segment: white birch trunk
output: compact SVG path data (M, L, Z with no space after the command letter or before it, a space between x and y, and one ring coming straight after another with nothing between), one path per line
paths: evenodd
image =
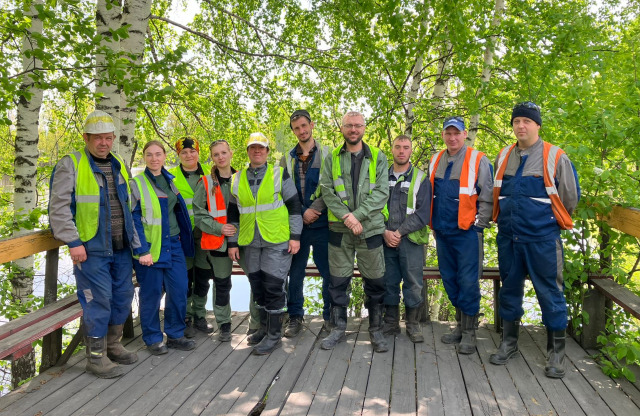
M104 111L110 115L114 121L117 136L121 130L121 120L120 87L117 79L109 76L107 50L114 54L118 54L120 50L120 40L113 40L112 32L121 27L121 17L122 7L121 0L97 0L96 17L96 25L97 33L103 37L99 46L100 50L96 54L96 92L99 96L96 99L96 109ZM119 140L116 140L113 150L119 153Z
M492 35L489 38L487 42L484 54L484 64L481 78L482 84L476 93L476 97L480 97L485 85L490 81L493 64L493 60L496 42L498 41L497 29L500 24L505 7L505 0L495 0L494 15L491 24ZM468 136L465 143L472 148L474 146L479 124L480 114L476 113L470 117L469 129Z
M141 64L145 47L145 38L148 25L148 21L151 11L151 0L124 0L124 6L122 18L122 25L130 25L128 32L129 37L122 40L120 44L121 48L129 57L133 66L137 66ZM132 106L124 90L122 90L120 98L121 110L121 128L118 140L119 147L118 152L123 158L126 164L130 167L133 159L133 153L135 141L135 124L136 120L137 106Z
M432 104L436 112L442 109L444 105L444 99L447 91L449 78L447 74L451 65L451 56L453 47L449 40L447 40L444 46L442 55L438 62L436 79L432 94Z
M407 103L405 107L406 121L405 131L404 132L406 136L412 137L413 128L413 124L415 120L415 116L413 110L417 99L421 84L422 76L422 72L424 68L423 61L423 52L417 57L412 74L412 80L409 91L407 93Z
M37 75L34 70L42 67L42 62L31 53L29 58L24 54L38 48L32 34L42 34L43 28L43 22L39 18L34 6L43 4L43 0L35 0L27 14L31 19L31 24L23 38L22 48L23 62L22 68L25 73L22 79L20 90L23 94L29 94L30 98L20 97L17 107L17 114L14 169L15 178L14 187L14 218L17 219L32 212L36 205L37 199L37 169L39 153L38 149L39 135L39 115L43 97L43 90L35 84L33 76ZM17 267L14 275L11 279L12 287L12 293L14 300L21 303L28 300L33 291L33 273L34 259L32 255L14 262ZM16 360L12 360L12 386L17 387L21 381L25 380L35 375L35 356L33 352ZM30 231L26 229L18 229L13 235L18 236Z

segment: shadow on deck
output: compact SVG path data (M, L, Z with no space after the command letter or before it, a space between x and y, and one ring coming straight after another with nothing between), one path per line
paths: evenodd
M404 415L543 415L555 414L588 415L640 415L640 392L635 384L606 377L585 351L570 339L567 344L567 376L561 380L552 380L544 377L546 338L543 328L528 326L522 330L519 343L521 351L506 367L488 364L488 357L499 341L499 335L486 328L479 329L477 353L468 356L458 355L453 346L443 344L438 340L449 328L447 323L433 322L423 326L426 343L412 345L404 333L394 338L388 337L391 347L388 353L374 354L368 341L367 320L350 319L349 326L350 335L331 352L319 349L321 319L307 319L307 329L295 339L283 339L283 347L268 356L254 356L246 342L247 313L234 314L232 326L234 335L230 343L218 343L215 333L210 336L198 334L196 350L187 352L172 350L164 356L151 356L143 345L138 325L135 339L128 340L128 349L138 349L139 362L126 367L126 374L118 379L102 380L84 372L85 359L78 353L63 367L51 368L21 388L0 399L0 413L11 415L239 415L260 414L258 404L269 389L262 415L343 415L347 414Z

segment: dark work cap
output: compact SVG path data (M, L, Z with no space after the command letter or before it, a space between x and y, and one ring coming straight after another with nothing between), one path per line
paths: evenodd
M307 110L301 109L297 109L299 110L294 111L290 117L290 128L291 126L291 122L296 120L301 117L303 117L307 118L309 122L311 122L311 118L309 113Z
M540 110L539 106L534 103L530 101L526 101L517 104L513 107L511 119L511 124L513 124L513 119L517 117L525 117L530 119L537 123L541 127L542 122Z

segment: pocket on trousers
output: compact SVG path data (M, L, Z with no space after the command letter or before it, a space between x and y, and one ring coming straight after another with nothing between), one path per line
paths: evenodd
M380 234L379 235L375 235L365 239L366 243L368 249L374 249L383 245L383 236L384 235Z
M330 230L329 233L329 244L330 244L336 247L340 247L343 236L343 234L338 232L335 232Z

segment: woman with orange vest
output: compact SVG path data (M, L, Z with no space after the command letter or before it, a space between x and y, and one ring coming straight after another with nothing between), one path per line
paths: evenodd
M483 230L489 227L492 210L492 172L490 162L484 154L465 145L467 133L463 118L455 116L446 118L443 124L442 138L447 148L433 156L429 168L429 174L433 190L432 217L431 227L435 233L439 269L448 297L455 308L457 325L452 332L441 337L443 343L457 344L458 352L464 354L474 353L476 344L475 331L480 300L479 278L483 265Z
M203 175L201 180L196 186L193 203L195 225L202 231L201 248L207 252L207 260L213 266L215 290L214 311L217 325L220 329L219 340L223 342L231 341L231 314L230 299L232 262L227 253L227 237L234 235L236 231L235 227L227 222L227 209L230 192L230 180L235 171L230 164L233 154L228 143L224 140L216 140L210 146L210 154L214 165L209 175Z

